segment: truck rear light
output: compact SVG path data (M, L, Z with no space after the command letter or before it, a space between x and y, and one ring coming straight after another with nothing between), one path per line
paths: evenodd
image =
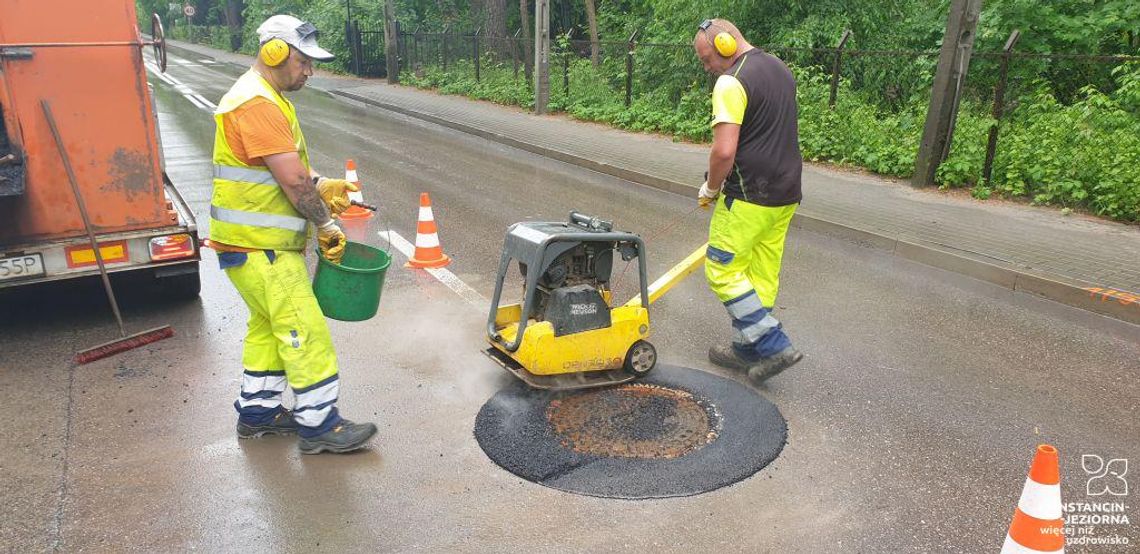
M152 262L192 257L196 254L193 241L188 234L177 234L166 236L152 238L149 243L150 256Z

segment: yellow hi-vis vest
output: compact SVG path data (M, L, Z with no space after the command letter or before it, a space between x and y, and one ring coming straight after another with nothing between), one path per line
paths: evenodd
M305 141L293 105L273 89L266 80L252 70L240 77L221 100L214 114L216 125L213 159L214 168L213 191L210 210L210 238L220 243L247 248L300 251L304 249L308 235L308 222L294 207L266 166L251 166L238 159L226 141L223 116L259 95L271 101L280 108L289 122L301 160L307 171L310 167Z

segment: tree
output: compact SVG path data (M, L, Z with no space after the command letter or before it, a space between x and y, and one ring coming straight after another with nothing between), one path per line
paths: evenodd
M528 12L528 0L519 0L519 8L520 22L522 33L524 49L524 72L528 82L532 77L533 55L532 51L531 26L530 18Z
M481 28L483 36L497 38L506 37L506 0L474 0L472 4L473 16L476 26Z
M503 39L507 36L506 29L506 0L472 0L471 5L471 16L474 26L481 30L480 35L481 39L488 39L484 42L488 50L494 51L503 56L509 55L509 49Z
M596 67L600 66L598 29L595 0L584 0L588 21L591 45L591 58L592 64Z
M229 31L231 49L236 52L242 47L242 28L243 24L242 20L243 0L226 0L225 4L224 17L225 22Z

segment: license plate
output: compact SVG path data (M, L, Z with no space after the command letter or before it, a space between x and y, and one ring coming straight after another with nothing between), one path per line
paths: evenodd
M0 280L12 280L46 275L42 255L38 253L29 254L4 258L0 258Z

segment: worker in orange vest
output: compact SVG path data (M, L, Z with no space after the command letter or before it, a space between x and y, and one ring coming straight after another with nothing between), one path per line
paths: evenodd
M275 14L257 29L261 46L255 63L222 98L215 112L214 180L210 212L210 232L221 266L249 308L250 316L242 360L244 370L240 396L234 404L239 414L236 432L241 439L273 434L298 434L301 453L346 452L361 448L378 431L374 423L354 423L341 417L336 406L340 384L337 360L327 324L313 292L303 254L311 228L315 228L321 255L336 264L341 260L347 240L332 218L349 207L348 192L358 188L345 180L321 178L311 169L307 147L294 106L282 93L300 90L313 72L313 61L330 61L334 56L318 46L315 26L291 16ZM288 385L297 400L291 412L282 405L282 394Z

